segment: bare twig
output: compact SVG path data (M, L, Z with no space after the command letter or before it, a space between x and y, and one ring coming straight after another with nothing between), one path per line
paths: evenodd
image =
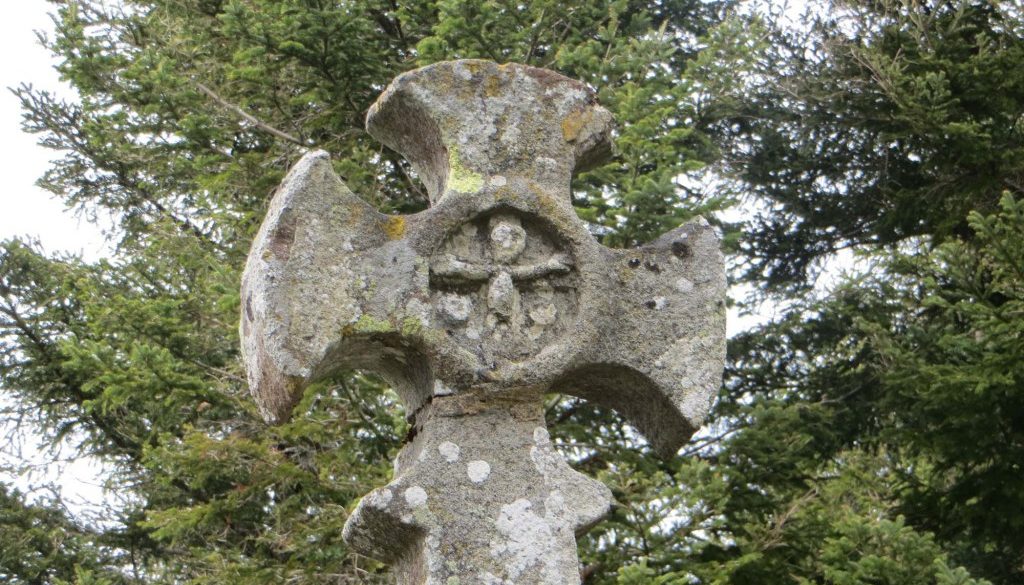
M301 140L262 121L247 112L240 107L229 102L211 89L199 81L193 80L193 83L198 90L216 102L223 107L231 111L243 119L264 131L276 137L303 147L308 147L309 145Z

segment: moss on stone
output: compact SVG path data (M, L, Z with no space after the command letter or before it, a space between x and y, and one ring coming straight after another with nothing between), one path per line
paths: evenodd
M354 323L346 326L345 333L348 335L356 333L381 333L392 332L396 329L389 321L376 318L370 315L364 314Z
M420 334L423 330L423 323L418 317L412 316L407 316L402 321L400 330L403 336L411 336Z

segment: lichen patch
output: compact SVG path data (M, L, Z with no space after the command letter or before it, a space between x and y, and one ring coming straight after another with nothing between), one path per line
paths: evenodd
M388 239L393 240L401 239L405 235L406 224L404 216L388 216L381 226Z
M420 507L426 504L428 497L426 492L421 486L412 486L405 490L404 495L404 499L408 505L414 508Z
M535 513L529 500L522 498L502 507L495 528L506 538L501 542L493 542L491 546L491 554L502 562L505 575L509 581L515 583L519 577L528 571L534 572L537 565L541 565L539 573L543 580L537 583L550 584L559 583L559 561L550 553L559 549L557 531L546 518Z
M470 462L467 466L467 475L472 482L478 484L487 480L491 471L490 465L486 461L478 460Z
M445 441L438 446L438 450L444 459L449 463L453 463L459 460L460 454L460 447L456 444L449 441Z
M366 497L367 503L370 506L382 510L386 508L393 498L393 494L390 489L385 489L374 490Z
M566 142L572 142L577 140L583 130L591 120L593 116L593 110L589 109L572 112L564 118L561 125L563 137Z
M483 187L484 181L483 176L479 173L473 171L464 165L459 158L458 149L453 146L450 148L449 159L449 172L447 184L448 188L455 191L465 193L473 193L478 191Z

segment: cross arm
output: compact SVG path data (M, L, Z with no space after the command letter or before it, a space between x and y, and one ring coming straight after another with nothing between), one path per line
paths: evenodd
M411 297L417 282L416 259L403 238L404 218L383 215L353 194L333 171L327 152L310 152L292 168L271 201L265 220L253 243L243 275L241 329L243 355L252 392L265 418L275 421L286 419L306 385L340 367L366 367L378 370L399 370L408 365L396 362L404 356L386 350L386 333L395 329L390 320L394 308L388 301L400 295Z
M700 426L720 386L725 357L725 280L724 265L716 233L702 218L671 231L646 246L631 250L601 249L607 277L601 283L600 297L607 300L593 317L600 330L595 343L582 350L574 367L555 383L554 390L589 399L619 412L634 425L663 456L673 455Z

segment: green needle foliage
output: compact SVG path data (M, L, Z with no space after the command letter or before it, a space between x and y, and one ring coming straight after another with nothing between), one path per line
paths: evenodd
M34 242L11 240L0 245L0 382L4 423L25 425L49 447L102 461L118 499L99 520L72 517L59 503L0 488L0 580L18 584L368 584L389 582L385 566L347 551L340 529L360 496L385 482L408 429L402 408L386 383L354 371L311 387L286 424L270 427L261 420L248 394L238 354L239 277L248 249L279 179L308 148L326 148L350 188L385 212L410 213L426 206L425 191L407 163L363 131L365 112L395 74L440 60L470 57L529 63L587 81L617 118L616 154L608 164L577 178L573 193L579 213L607 245L632 247L700 213L715 221L754 295L779 301L778 318L734 338L722 397L707 427L673 459L661 460L618 418L575 399L551 396L547 415L553 434L576 467L608 484L618 501L610 516L579 542L585 584L1011 585L1024 577L1024 488L1019 480L1024 443L1024 290L1024 73L1024 15L1012 2L843 2L820 8L797 27L762 6L692 0L481 1L303 0L55 0L55 35L45 41L77 96L69 102L27 85L14 90L25 110L24 126L60 157L39 183L84 216L109 222L112 254L99 262L46 253ZM824 294L813 290L815 274L842 249L854 249L861 269ZM742 213L714 215L742 198Z
M1024 80L1019 66L1024 56L1021 8L1016 2L955 1L945 2L852 1L834 2L798 33L789 29L773 32L750 88L729 128L736 173L745 189L765 210L755 218L743 243L748 261L747 277L774 290L802 288L814 274L817 261L839 250L864 246L892 245L916 236L937 240L972 237L966 219L970 211L994 212L1004 189L1022 192Z

